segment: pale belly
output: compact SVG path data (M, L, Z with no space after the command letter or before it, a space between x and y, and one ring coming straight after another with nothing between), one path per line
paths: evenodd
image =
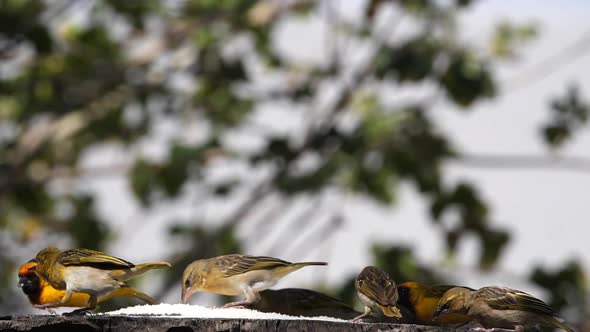
M107 293L115 289L119 288L119 283L110 276L110 271L106 270L101 270L89 267L69 267L64 270L64 281L65 279L67 289L77 292L100 295Z
M368 297L362 293L357 291L357 294L361 302L362 303L366 306L372 309L372 310L376 310L378 307L375 302Z
M208 291L224 295L232 296L243 295L245 287L250 287L253 291L258 292L272 287L279 281L272 277L272 273L264 270L259 271L252 271L222 279L217 283L209 286Z

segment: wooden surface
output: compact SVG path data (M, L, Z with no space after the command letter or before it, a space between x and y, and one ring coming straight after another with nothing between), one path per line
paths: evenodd
M262 332L269 331L352 331L359 332L372 331L411 332L434 331L453 331L458 330L465 331L469 329L456 329L444 327L425 326L406 324L358 323L344 323L321 321L299 320L259 320L237 319L205 319L141 316L143 317L113 316L20 316L16 317L0 317L0 331L84 331L145 331L154 332L165 331L169 332L216 331L258 331ZM494 332L504 332L510 330L495 329L487 331Z

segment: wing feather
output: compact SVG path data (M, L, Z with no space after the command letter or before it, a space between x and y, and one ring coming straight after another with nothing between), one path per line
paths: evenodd
M556 316L554 310L541 300L525 292L520 291L508 288L498 287L485 287L478 290L475 295L476 297L485 301L487 305L494 309L501 310L516 310L532 312L544 315Z
M254 256L235 254L227 255L218 258L215 262L216 267L223 273L225 277L228 277L256 270L274 269L278 267L291 265L292 263L272 257L262 256Z
M57 261L64 266L89 266L104 269L119 269L132 268L136 265L127 261L98 251L87 249L72 249L61 252L58 256Z
M358 291L359 291L377 303L382 306L391 306L395 305L398 299L398 294L396 284L386 272L376 267L368 266L363 269L357 278L355 285Z
M455 285L436 285L429 288L426 288L425 292L425 296L428 297L434 297L439 298L443 296L445 292L452 288L459 287ZM474 291L476 290L468 287L460 286L467 289Z

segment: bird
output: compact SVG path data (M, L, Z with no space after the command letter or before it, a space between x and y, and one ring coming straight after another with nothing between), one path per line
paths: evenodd
M185 268L182 278L182 293L181 298L183 303L187 303L193 293L201 291L230 296L245 295L245 300L227 303L223 307L237 307L251 304L260 300L259 292L273 286L282 278L288 274L306 266L317 265L327 265L327 262L306 262L292 263L276 258L264 256L255 256L236 254L229 254L206 259L195 260Z
M286 289L272 290L269 289L259 292L261 299L257 302L251 304L246 308L264 312L271 312L295 316L304 316L308 317L321 316L333 317L343 319L350 319L360 314L347 304L338 299L319 292L307 289L297 288L284 288Z
M438 301L447 290L458 286L450 285L443 285L427 286L418 282L407 282L401 283L397 286L399 297L397 303L398 307L402 307L406 309L415 316L413 323L433 325L468 323L470 320L466 315L458 314L449 314L442 316L436 321L433 320Z
M570 332L574 330L558 319L556 314L547 304L527 293L509 288L492 286L473 290L462 287L455 287L447 291L438 302L434 317L435 320L449 313L457 313L466 315L472 320L487 328L503 328L514 329L518 331L524 331L525 327L539 325L560 329Z
M402 315L400 311L396 306L398 298L398 291L395 283L387 273L379 268L374 266L367 266L360 272L355 281L355 287L359 298L365 307L364 313L350 320L355 322L368 315L373 311L380 311L386 316L401 319Z
M18 285L27 296L31 304L36 307L46 304L59 302L65 294L65 290L59 290L54 288L45 280L39 277L35 272L37 268L37 262L33 259L20 266L18 273L19 281ZM132 297L137 298L149 304L157 304L155 300L146 294L129 287L124 288L118 288L103 296L98 298L97 303L103 302L115 297ZM64 307L85 307L91 297L87 294L75 292L69 301L63 304Z
M57 302L41 304L40 308L58 307L68 303L76 292L89 295L89 299L86 305L81 309L74 312L85 313L96 308L98 298L118 289L132 288L125 282L153 269L160 269L170 267L170 263L164 262L146 263L137 265L122 259L95 250L78 248L62 251L54 247L48 247L38 252L35 258L38 264L35 273L40 277L45 280L53 287L59 290L65 290L63 297Z

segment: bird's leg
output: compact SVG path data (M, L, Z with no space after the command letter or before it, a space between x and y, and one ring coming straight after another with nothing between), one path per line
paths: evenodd
M454 327L460 330L481 330L485 331L486 330L479 322L475 321L469 321L467 322L459 324Z
M254 290L248 285L242 288L246 297L246 299L241 301L233 302L228 303L223 306L223 308L228 308L232 307L234 308L239 307L244 308L245 305L249 305L254 303L260 300L260 293Z
M97 305L97 296L89 293L90 297L86 307L84 308L77 309L69 313L65 313L64 316L85 315L95 309Z
M60 301L59 302L45 303L47 304L38 305L35 307L42 309L59 307L62 306L68 302L71 298L73 294L73 291L71 290L66 289L66 291L64 295Z
M371 311L371 308L367 306L365 306L365 310L363 314L357 316L350 320L350 322L356 322L360 320L364 317L368 315Z
M45 310L50 314L52 315L56 315L57 313L56 311L49 307L43 307L43 305L33 305L34 307L38 309ZM56 304L56 306L60 306L58 305Z

